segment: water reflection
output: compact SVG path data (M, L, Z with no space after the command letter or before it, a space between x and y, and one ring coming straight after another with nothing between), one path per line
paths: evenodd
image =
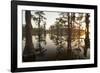
M67 49L67 43L68 45L67 39L67 35L59 34L54 34L46 33L48 34L43 35L45 34L37 35L33 35L32 37L33 39L32 40L34 41L34 45L36 57L36 61L46 61L55 60L59 60L74 59L84 59L85 58L83 54L84 50L83 51L84 47L84 39L80 39L80 47L78 43L79 41L79 40L75 38L76 39L72 39L72 44L71 42L72 47L71 52L69 52L71 51ZM24 37L23 44L25 44L25 39ZM69 53L71 53L71 54L69 57L68 54ZM84 36L83 34L82 36ZM24 49L24 46L23 47ZM89 56L88 57L89 59Z

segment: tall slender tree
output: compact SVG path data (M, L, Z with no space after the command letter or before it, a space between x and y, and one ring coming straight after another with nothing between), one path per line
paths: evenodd
M64 12L60 14L62 15L65 20L66 18L66 21L68 26L67 30L68 28L67 33L67 37L68 35L67 40L67 55L66 53L67 59L72 59L72 48L71 44L72 36L72 19L75 19L73 18L72 17L72 13L67 12Z
M41 52L39 53L42 54L44 50L42 49L44 49L41 45L41 41L42 31L40 30L41 28L40 29L41 25L40 27L41 23L45 22L43 21L46 20L46 19L44 15L46 14L42 11L36 11L34 14L36 15L33 15L33 20L37 22L36 23L38 26L38 44L39 42L38 46L39 48L37 49Z

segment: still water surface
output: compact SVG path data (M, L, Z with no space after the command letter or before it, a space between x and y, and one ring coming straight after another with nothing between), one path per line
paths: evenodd
M66 60L67 58L67 37L65 36L59 36L52 34L54 35L50 34L45 34L47 35L42 35L40 40L39 41L38 36L34 35L32 36L32 40L34 45L35 51L36 49L35 55L36 53L36 59L37 61L41 61L56 60L63 60L61 59ZM90 57L90 53L88 48L88 54L87 52L88 56L86 57L85 58L83 54L84 52L84 40L84 36L81 36L81 38L83 38L83 39L77 39L73 39L71 44L72 48L72 52L74 55L73 54L74 59L86 59ZM25 37L22 42L22 47L24 51L25 43Z

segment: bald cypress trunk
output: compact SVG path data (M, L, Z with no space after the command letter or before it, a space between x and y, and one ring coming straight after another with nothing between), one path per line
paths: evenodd
M71 23L72 25L71 21L71 18L68 14L68 49L71 49Z
M84 56L87 56L87 51L89 47L90 49L90 45L89 32L89 26L90 20L89 19L90 15L87 13L85 17L86 28L85 37L85 41L84 39L85 43L84 54Z
M72 20L69 12L68 15L68 34L67 43L68 41L67 48L67 59L72 59L72 52L71 41L72 33L71 28L72 30L71 26L72 28Z
M25 11L25 19L26 23L25 30L25 37L26 41L25 46L23 53L23 61L34 61L35 60L35 56L34 47L32 40L32 31L31 18L31 12L29 11Z

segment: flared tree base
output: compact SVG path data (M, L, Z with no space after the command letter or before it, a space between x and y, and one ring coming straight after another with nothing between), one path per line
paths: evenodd
M25 62L31 62L36 60L36 55L35 57L34 49L33 48L29 49L30 48L25 48L23 52L23 54L22 61Z

